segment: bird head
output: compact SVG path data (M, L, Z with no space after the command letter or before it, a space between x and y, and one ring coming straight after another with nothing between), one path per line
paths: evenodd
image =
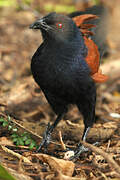
M63 15L53 12L51 13L47 14L49 15L42 17L44 18L39 19L32 24L30 26L31 29L39 29L42 33L43 39L50 38L50 39L59 40L70 41L76 36L76 32L79 32L79 30L75 23L74 23L72 19L67 16Z

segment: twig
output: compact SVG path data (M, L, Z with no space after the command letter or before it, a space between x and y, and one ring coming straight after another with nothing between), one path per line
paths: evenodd
M110 145L111 141L109 139L108 144L106 150L107 153L109 150Z
M118 173L114 172L116 171L113 171L105 173L106 176L118 177Z
M19 127L28 132L41 139L42 139L42 136L40 136L32 131L26 128L19 123L14 120L11 119L11 121Z
M0 116L3 116L4 118L8 118L7 117L4 113L0 112Z
M101 149L91 144L84 142L81 143L86 147L89 148L96 153L97 153L104 157L105 159L110 165L118 174L118 177L120 177L120 166L113 160L112 156L111 156L107 153L105 152Z
M80 128L80 125L75 123L70 122L72 121L66 120L66 123L71 126L76 128Z
M107 176L102 172L100 171L98 172L101 174L100 178L97 179L105 178L103 179L108 180Z
M59 132L59 137L62 149L65 150L66 150L66 147L64 143L62 138L62 134L60 130Z
M9 149L2 145L1 144L1 148L6 152L13 155L14 156L15 156L20 159L21 159L25 162L27 163L31 163L31 161L27 158L17 153L16 153L13 151Z

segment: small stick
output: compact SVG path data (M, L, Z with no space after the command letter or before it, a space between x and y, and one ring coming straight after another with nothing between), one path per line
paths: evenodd
M1 148L6 152L13 155L14 156L15 156L20 159L21 159L25 162L27 163L31 163L31 161L27 158L17 153L16 153L13 151L9 149L2 145L1 144Z
M108 152L110 145L111 141L109 139L108 144L106 150L106 152Z
M64 143L62 138L62 134L60 130L59 132L59 137L62 149L65 150L66 150L66 147Z

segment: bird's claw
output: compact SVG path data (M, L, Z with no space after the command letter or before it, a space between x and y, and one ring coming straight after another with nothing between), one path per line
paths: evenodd
M76 150L74 151L70 151L70 150L66 152L64 158L68 160L77 160L79 158L80 154L84 153L85 152L89 151L89 148L87 148L83 145L82 144L78 144L78 146ZM94 145L99 145L99 142L95 142L95 143L92 144Z
M46 152L47 150L47 146L50 142L51 134L51 126L49 122L47 126L47 127L43 136L43 139L40 145L39 144L39 149L38 147L37 152L40 152L43 146L44 147Z
M86 148L82 145L80 146L78 146L78 147L75 151L71 150L67 151L64 156L64 159L69 160L75 160L79 158L80 154L84 153L82 152L87 152L88 150L88 148Z
M79 158L80 154L84 153L85 152L89 151L89 149L85 147L84 147L82 144L80 148L79 146L76 150L75 149L74 156L72 156L68 159L71 160L75 159L75 160Z

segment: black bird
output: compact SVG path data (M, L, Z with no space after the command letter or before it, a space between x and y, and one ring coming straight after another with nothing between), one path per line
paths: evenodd
M39 29L42 33L43 38L43 42L32 57L31 66L32 73L35 80L42 90L48 102L57 116L55 122L51 125L49 124L43 138L43 140L39 147L38 151L40 151L43 146L46 147L50 140L51 134L56 126L59 122L64 116L67 112L70 104L75 104L83 116L85 126L84 131L82 138L85 141L88 133L90 129L95 121L95 116L96 94L96 87L94 82L90 75L90 69L88 65L85 60L88 51L83 38L82 34L79 29L70 17L53 12L42 18L33 23L30 27L32 29ZM81 145L79 144L77 149L75 152L75 157L79 156L81 149Z

